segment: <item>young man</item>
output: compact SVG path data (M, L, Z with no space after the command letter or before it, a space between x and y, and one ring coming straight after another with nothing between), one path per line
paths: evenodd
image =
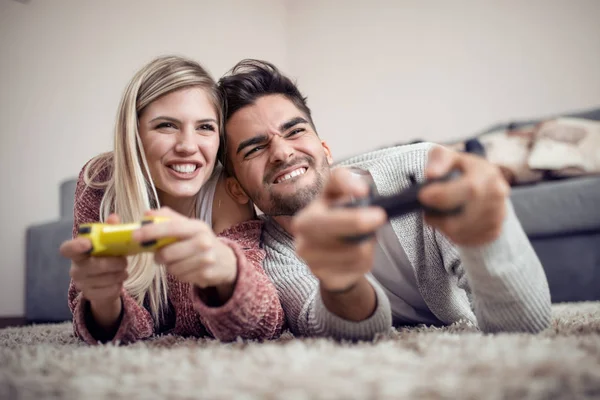
M317 135L306 100L294 84L271 64L256 60L244 60L219 82L225 102L225 136L222 141L223 161L231 176L230 189L240 201L252 200L264 214L263 243L267 253L263 268L277 286L289 326L295 334L350 339L370 339L394 325L417 324L449 324L462 319L474 322L485 332L518 331L537 332L549 326L551 304L547 281L542 267L515 215L508 198L509 189L497 168L479 157L455 152L429 144L408 145L367 153L345 161L341 165L367 171L362 180L354 178L347 168L330 169L332 158L330 148ZM363 181L371 179L380 195L392 194L411 186L410 175L420 180L441 176L455 168L463 171L459 180L431 185L419 195L422 202L437 209L450 209L463 205L463 211L457 216L437 217L415 212L388 221L380 208L348 209L334 206L342 200L366 194L368 185ZM349 242L343 238L377 231L377 236L360 242Z

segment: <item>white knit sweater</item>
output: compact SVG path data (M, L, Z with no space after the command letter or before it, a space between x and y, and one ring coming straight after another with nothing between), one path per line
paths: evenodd
M428 307L439 320L447 324L463 319L475 322L483 332L537 332L546 328L550 322L551 304L548 284L543 268L517 218L510 202L507 202L507 214L500 237L491 243L480 247L456 247L447 238L424 223L422 213L416 212L391 220L392 227L415 270L418 288ZM263 231L263 244L267 253L263 268L277 287L290 329L297 335L334 337L339 339L366 340L373 338L375 334L388 331L392 321L389 301L380 286L372 277L368 277L377 294L377 307L372 317L360 322L347 321L328 311L321 298L318 281L304 262L295 255L293 238L271 218L263 217L265 223ZM385 149L357 156L343 162L340 166L355 166L370 171L380 195L390 195L410 186L410 174L423 181L428 151L433 144L422 143Z

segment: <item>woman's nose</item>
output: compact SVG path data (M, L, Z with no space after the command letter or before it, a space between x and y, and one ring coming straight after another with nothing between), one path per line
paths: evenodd
M175 151L179 153L189 154L193 153L197 150L197 146L194 139L196 135L194 131L189 129L185 129L178 133L177 144L176 142Z

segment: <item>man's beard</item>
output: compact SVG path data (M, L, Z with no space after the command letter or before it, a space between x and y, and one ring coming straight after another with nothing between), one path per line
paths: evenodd
M313 183L308 186L301 187L292 193L287 194L275 193L271 192L272 186L272 179L268 178L263 183L267 188L264 193L259 190L250 191L252 200L265 215L272 216L292 216L305 207L324 191L326 179L329 173L329 165L325 154L318 166L313 157L307 157L281 166L277 168L277 172L270 173L269 176L274 177L278 172L299 164L303 161L308 163L308 168L314 170L316 177Z

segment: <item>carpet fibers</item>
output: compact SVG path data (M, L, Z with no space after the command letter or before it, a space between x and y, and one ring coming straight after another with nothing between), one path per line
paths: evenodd
M261 343L241 341L225 344L209 339L196 339L165 336L127 346L87 346L73 337L70 323L0 329L0 399L97 399L190 399L197 398L220 399L371 399L375 398L464 399L575 399L600 398L600 303L555 304L553 326L539 335L514 334L484 335L468 324L458 323L445 328L422 327L400 329L371 343L339 343L323 339L295 339L288 332L276 341Z

